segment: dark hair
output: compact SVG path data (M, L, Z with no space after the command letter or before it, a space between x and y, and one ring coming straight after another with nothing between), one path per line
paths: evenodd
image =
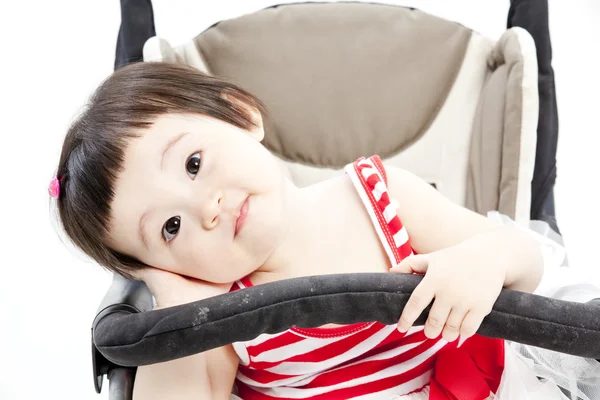
M131 140L137 137L135 130L150 127L157 117L170 113L194 113L213 117L243 129L249 130L257 125L246 105L262 111L263 105L253 96L234 84L204 74L194 68L167 63L153 62L138 62L119 69L100 85L90 99L84 111L72 124L67 133L63 145L57 172L60 183L60 196L57 201L59 218L65 232L72 242L85 253L108 270L130 277L132 269L141 265L139 261L115 251L108 246L108 227L116 177L122 169L126 147Z

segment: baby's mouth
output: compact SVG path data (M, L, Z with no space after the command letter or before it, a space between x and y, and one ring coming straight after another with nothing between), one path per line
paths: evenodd
M242 204L237 214L238 214L235 225L234 237L237 236L238 232L241 230L244 225L248 213L249 207L249 197L247 197Z

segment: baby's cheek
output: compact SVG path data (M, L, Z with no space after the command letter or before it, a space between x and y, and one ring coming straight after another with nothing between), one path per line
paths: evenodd
M174 243L169 250L168 270L175 273L199 279L204 279L202 275L201 261L198 256L202 254L199 250L197 245L195 246L188 243Z
M197 246L190 252L188 265L195 278L215 283L223 283L233 281L229 278L236 273L229 267L236 264L231 257L231 249L226 248L215 243L213 246Z

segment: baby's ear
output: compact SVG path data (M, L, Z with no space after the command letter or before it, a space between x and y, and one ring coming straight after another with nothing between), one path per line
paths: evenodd
M264 133L263 120L262 115L259 109L252 105L247 103L232 95L227 93L222 93L221 96L225 99L231 103L236 107L242 108L252 119L255 127L248 131L252 137L259 141L262 141L264 137Z

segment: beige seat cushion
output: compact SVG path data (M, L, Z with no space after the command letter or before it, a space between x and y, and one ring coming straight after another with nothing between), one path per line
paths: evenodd
M535 67L535 54L524 54L530 49L526 31L510 30L498 44L460 25L416 10L393 6L358 3L308 3L271 8L217 24L182 46L173 49L165 40L153 38L145 45L144 54L145 61L160 60L183 63L234 82L258 96L267 106L265 146L279 158L293 180L302 187L340 173L343 166L359 157L377 154L390 164L411 170L436 186L446 196L481 213L497 208L513 217L527 208L533 164L527 164L535 153L533 120L537 121L537 93L532 90L538 81L530 66Z

